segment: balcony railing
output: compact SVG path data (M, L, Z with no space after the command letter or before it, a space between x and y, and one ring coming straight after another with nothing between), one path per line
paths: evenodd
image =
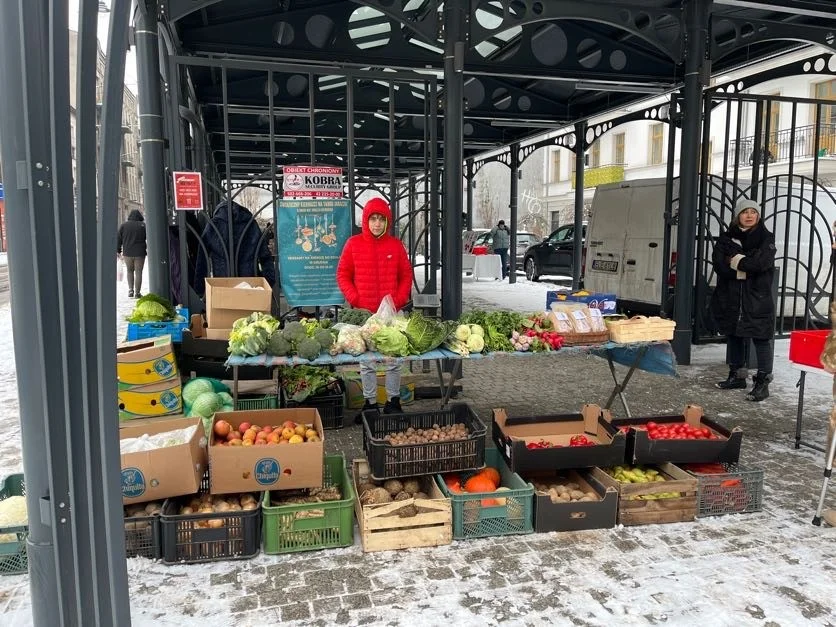
M584 169L584 189L597 187L599 185L624 181L624 174L625 164L612 164L602 166ZM572 188L574 189L576 180L574 171L572 172L570 178Z
M811 125L796 128L794 132L788 129L770 133L767 142L756 142L755 136L745 137L738 140L731 141L729 145L729 167L733 167L736 162L738 166L750 166L753 162L756 149L760 150L760 164L766 161L772 163L789 161L792 154L797 159L813 158L816 151L816 125ZM818 126L820 135L818 153L819 157L836 154L836 124L822 124Z

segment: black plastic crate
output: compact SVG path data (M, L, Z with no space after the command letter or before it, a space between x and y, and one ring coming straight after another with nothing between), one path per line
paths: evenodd
M283 408L315 408L319 412L323 428L327 430L339 429L343 428L345 399L344 389L341 381L337 381L328 386L328 391L311 396L300 403L287 398L283 390L282 393Z
M162 555L162 549L160 523L160 516L155 514L129 517L125 516L124 523L126 557L142 557L150 559L160 559Z
M375 410L363 412L364 448L374 480L381 480L481 468L485 465L485 442L486 428L473 410L465 402L451 405L444 410L396 414L382 414ZM468 438L463 440L394 446L385 441L383 437L393 432L403 431L411 427L415 429L430 429L433 425L448 426L462 422L468 429Z
M257 508L249 510L177 515L178 507L184 499L170 499L164 504L160 521L162 541L162 561L167 564L192 563L252 558L259 553L261 537L261 510L260 499L256 496Z

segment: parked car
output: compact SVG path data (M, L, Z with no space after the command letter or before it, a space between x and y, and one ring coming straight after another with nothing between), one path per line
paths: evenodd
M516 237L516 268L522 270L524 255L526 251L530 246L538 241L538 237L534 233L526 232L517 232ZM479 245L486 246L489 250L493 250L492 243L493 239L490 230L479 235L475 241L474 245L479 246Z
M565 225L558 228L540 242L529 246L523 255L523 262L526 278L531 281L537 281L541 275L559 275L572 276L574 257L574 225ZM582 243L585 249L587 223L583 223Z

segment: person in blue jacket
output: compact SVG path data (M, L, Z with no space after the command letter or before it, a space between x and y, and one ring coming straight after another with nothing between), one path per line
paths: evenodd
M203 296L205 289L205 280L211 269L211 276L216 277L240 276L245 277L263 276L272 287L276 278L273 256L270 252L268 239L262 232L250 211L232 200L231 206L233 251L229 251L229 212L226 200L222 200L216 207L212 218L202 232L201 239L210 257L209 261L203 247L199 247L195 271L195 289L199 295Z

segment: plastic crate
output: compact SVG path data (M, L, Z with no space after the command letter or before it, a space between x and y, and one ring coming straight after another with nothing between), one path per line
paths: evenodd
M491 447L485 451L486 464L499 470L501 477L501 486L511 488L500 492L470 493L454 493L450 491L441 475L436 475L436 481L443 494L451 500L453 520L453 539L465 539L516 534L533 533L533 516L534 488L510 470L496 449ZM468 471L461 474L462 484L471 476L478 471ZM506 500L502 505L500 499Z
M789 361L795 363L821 369L824 368L820 358L825 346L826 340L830 332L829 330L800 330L798 331L792 331L790 335L789 352Z
M323 428L327 430L339 429L343 428L345 399L344 388L341 381L337 381L329 387L329 391L309 397L300 403L287 398L283 391L283 407L288 408L316 408L319 412Z
M274 409L278 409L279 405L278 394L268 394L266 395L255 395L239 396L235 404L235 411L241 411L263 410Z
M17 539L0 543L0 575L9 575L25 573L28 571L28 559L26 545L28 534L28 525L11 527L0 527L0 535L15 535ZM25 496L25 486L23 474L19 473L8 476L0 482L0 501L13 496Z
M142 557L150 559L160 559L162 555L162 549L160 523L160 516L155 514L150 516L143 516L125 517L124 521L126 557Z
M364 449L371 469L370 475L377 480L433 474L482 468L484 464L486 427L471 408L465 402L451 405L444 410L396 414L382 414L376 411L363 412ZM446 426L464 422L470 435L464 440L397 446L391 445L383 439L387 434L404 430L410 427L417 429L430 429L435 424Z
M709 474L687 470L697 478L698 517L704 517L720 515L757 512L762 510L764 470L733 464L721 464L727 469L725 473Z
M345 458L341 455L326 455L324 461L323 487L337 486L343 496L342 500L309 504L271 506L271 491L265 491L262 504L263 512L263 538L264 554L278 554L349 546L353 545L353 526L355 493L345 465Z
M188 308L180 308L177 313L185 319L181 322L158 322L136 323L128 323L127 336L127 341L146 339L166 335L170 335L173 342L182 342L182 332L189 327L189 321L190 317Z
M177 509L180 499L169 499L164 504L160 521L162 544L162 561L167 564L193 563L251 558L258 554L260 546L261 516L261 507L252 510L205 514L176 515ZM209 524L218 524L210 528Z

